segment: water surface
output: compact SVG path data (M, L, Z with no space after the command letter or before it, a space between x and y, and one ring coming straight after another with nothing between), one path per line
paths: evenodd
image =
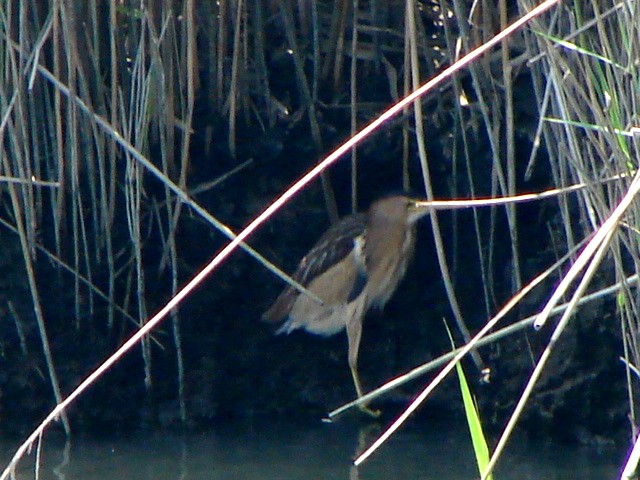
M40 479L89 480L167 480L172 479L261 480L280 479L284 480L341 479L347 480L432 479L444 480L473 479L478 476L468 434L462 426L425 425L405 428L399 432L364 464L356 470L351 463L356 453L373 441L381 431L375 427L339 423L311 426L274 425L255 427L244 425L227 425L213 432L186 435L154 433L115 440L75 439L66 444L44 438ZM580 478L584 480L616 478L624 455L618 450L543 444L517 437L507 450L494 478L498 480L533 479L559 480ZM17 478L22 479L35 478L33 454L19 466ZM17 446L4 442L2 446L2 460L5 465Z

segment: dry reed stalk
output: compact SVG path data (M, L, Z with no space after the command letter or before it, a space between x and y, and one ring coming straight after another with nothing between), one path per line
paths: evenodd
M459 330L467 343L472 339L464 320L453 284L447 262L444 244L439 223L436 215L429 215L430 218L439 266L448 300ZM416 140L422 173L422 178L428 200L434 200L434 194L425 141L424 117L422 111L422 106L420 102L414 102L414 123L416 134ZM419 61L417 50L417 35L415 27L416 21L416 6L414 0L409 0L406 9L407 18L406 22L409 30L411 71L412 86L415 91L420 85ZM478 352L474 350L472 357L479 371L483 371L484 363Z
M458 148L458 141L455 141L452 155L454 159L459 157L458 150L464 159L464 173L459 173L456 168L457 162L453 161L453 176L464 175L468 186L470 198L478 198L476 183L470 150L472 141L467 133L466 125L471 122L466 120L461 100L454 103L455 113L457 120L454 138L460 138L463 146ZM493 276L489 274L487 255L483 252L490 250L489 245L486 249L483 244L482 228L477 210L473 210L473 233L474 234L483 293L484 307L488 319L493 305ZM449 58L456 59L461 45L461 40L469 37L469 28L466 22L457 22L460 28L460 37L455 37L450 21L444 21L443 25L448 54ZM452 276L456 279L459 268L458 255L458 233L461 227L458 225L456 212L453 212L452 252L450 256L452 260ZM458 76L454 75L451 80L453 85L455 99L465 99L467 95L463 89ZM454 2L456 9L453 18L464 18L459 1ZM459 194L455 182L451 192L452 198L457 198ZM448 12L448 7L442 0L439 5L443 12ZM477 91L477 97L482 104L483 91ZM477 67L471 66L469 71L474 72ZM465 232L469 230L462 227Z
M502 81L502 86L504 90L504 136L501 143L506 145L505 151L500 153L505 156L507 175L507 188L506 195L513 195L517 193L516 177L515 136L513 104L513 93L512 52L506 46L501 49ZM522 286L519 239L518 234L518 222L515 207L507 207L506 214L509 226L512 265L511 272L511 284L513 290L519 291ZM499 7L500 29L504 29L509 23L506 0L500 0Z
M229 133L228 137L230 151L232 156L236 157L236 126L237 122L236 117L237 113L237 101L240 94L240 78L239 80L242 47L241 36L244 14L244 0L238 0L236 6L234 26L233 48L230 85L229 98L229 115L228 124Z
M321 152L323 144L315 104L312 97L307 78L304 72L303 60L300 54L301 50L297 40L292 16L284 0L278 0L279 10L284 27L285 33L291 52L295 69L296 81L298 88L298 92L302 100L302 106L307 112L312 140L316 148L316 152ZM329 177L322 172L321 179L326 209L332 222L338 221L339 216L336 201Z
M358 0L353 0L352 5L352 23L350 75L350 127L352 136L357 132L358 94L357 72L358 32ZM351 212L354 213L358 211L358 180L357 149L355 145L351 151Z
M182 138L181 161L181 167L179 183L180 188L186 191L187 185L187 173L189 162L190 133L192 129L193 113L194 108L197 76L196 55L196 35L195 8L193 0L188 0L185 4L182 44L186 47L186 63L185 68L186 72L182 71L183 82L187 85L186 108L186 115L183 120L186 127ZM174 346L176 350L176 362L178 377L178 397L180 418L183 424L187 423L188 415L186 405L184 380L185 372L182 344L178 311L174 310L171 314L172 320ZM172 296L179 291L178 270L178 253L176 249L175 232L180 214L181 202L177 202L170 239L172 265L171 270ZM166 189L167 200L170 200L170 191Z

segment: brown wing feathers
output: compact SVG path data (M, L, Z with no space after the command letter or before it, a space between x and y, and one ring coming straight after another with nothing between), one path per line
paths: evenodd
M328 229L311 250L301 261L293 277L298 282L306 286L315 278L346 257L354 248L354 240L364 234L366 217L362 212L345 217ZM263 314L263 320L274 323L284 320L287 316L296 298L300 294L294 287L288 286L280 295L268 311ZM366 271L359 272L359 278L353 288L361 291L366 283ZM349 297L355 295L353 290ZM364 274L365 278L360 278Z

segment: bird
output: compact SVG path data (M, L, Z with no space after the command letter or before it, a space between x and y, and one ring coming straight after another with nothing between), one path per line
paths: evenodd
M373 202L366 211L345 216L328 229L300 262L292 278L313 294L316 298L290 285L285 288L262 317L263 321L280 326L275 334L287 334L298 329L326 337L334 335L346 329L348 344L348 362L357 396L362 398L363 392L357 367L363 319L367 311L372 308L381 309L390 299L404 275L415 250L416 224L419 219L426 216L431 210L429 202L412 198L406 195L388 195ZM365 404L360 404L360 410L372 416L378 416L380 412L372 410Z

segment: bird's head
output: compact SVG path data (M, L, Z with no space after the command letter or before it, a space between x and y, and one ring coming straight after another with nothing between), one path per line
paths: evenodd
M397 222L409 225L414 224L416 221L430 213L431 209L429 202L411 198L405 195L394 195L380 198L370 206L368 213L371 220L381 220Z

